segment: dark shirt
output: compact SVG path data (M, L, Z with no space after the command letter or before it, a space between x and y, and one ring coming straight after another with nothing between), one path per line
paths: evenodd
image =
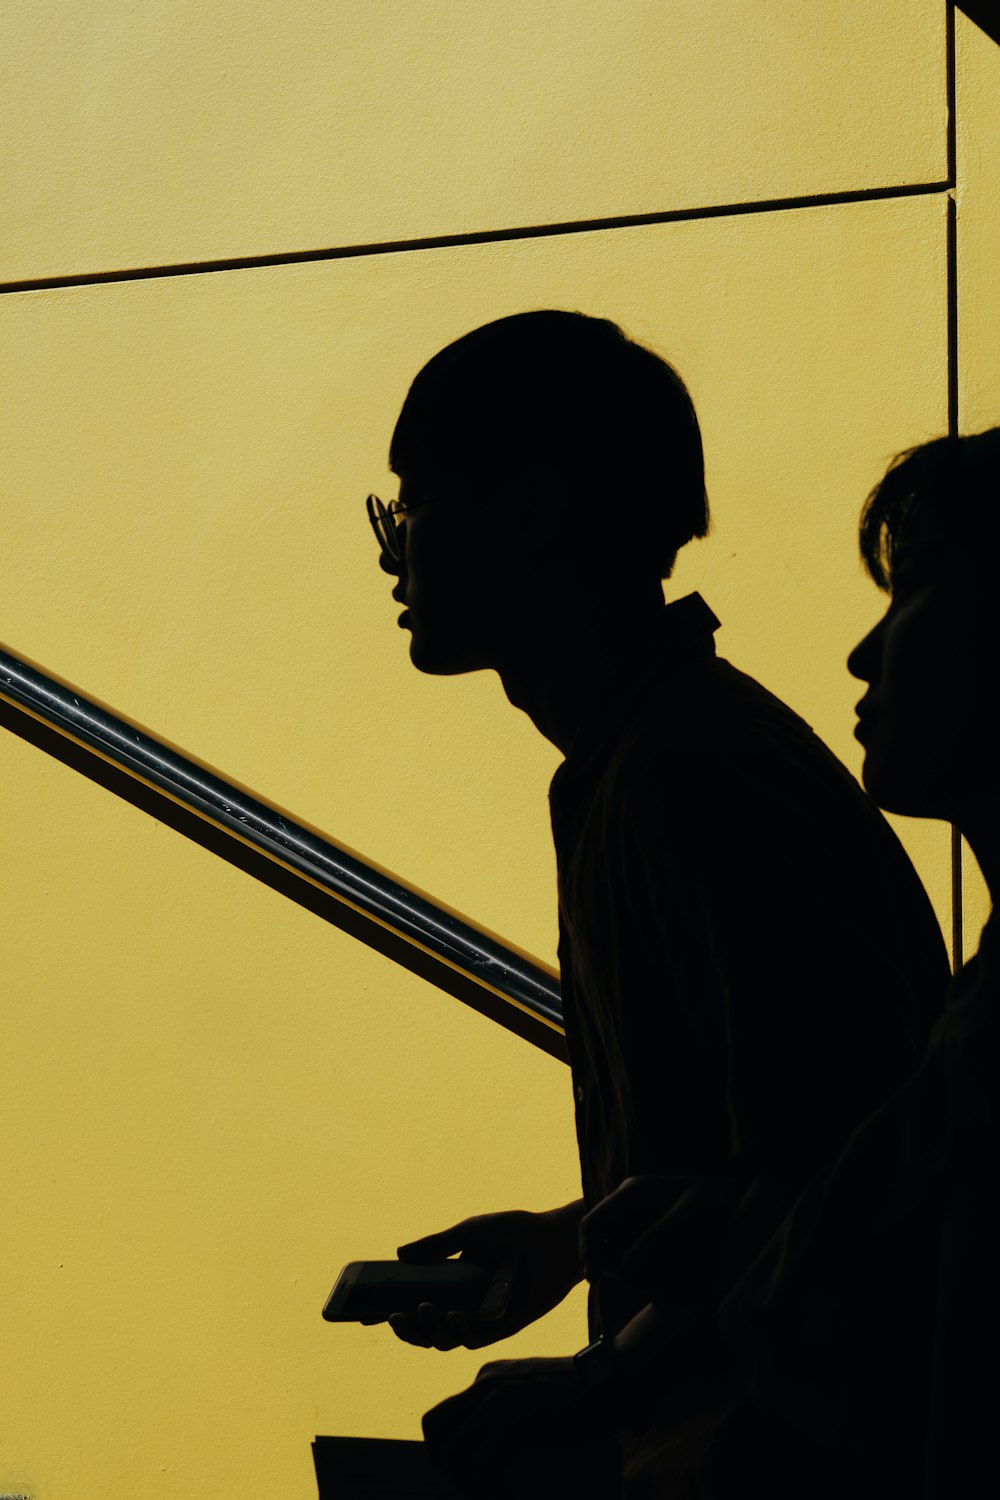
M917 1064L949 977L943 943L927 897L895 835L859 786L803 721L759 684L714 655L715 616L694 594L664 608L657 637L611 699L598 702L551 783L550 800L559 878L560 960L566 1032L573 1077L584 1199L593 1206L630 1175L726 1175L737 1199L757 1180L773 1209L740 1252L744 1264L758 1251L805 1181ZM593 1325L616 1330L646 1299L645 1291L604 1283Z
M832 1166L811 1184L779 1232L723 1304L719 1321L744 1372L753 1398L736 1404L719 1442L709 1494L741 1496L756 1466L774 1494L800 1494L804 1453L811 1472L829 1474L862 1496L906 1495L918 1500L948 1500L992 1491L1000 1382L995 1369L1000 1329L1000 1234L995 1200L998 1147L997 1079L1000 1074L1000 923L990 920L979 953L956 978L920 1069L856 1131ZM799 1471L776 1485L775 1455L797 1452ZM772 1440L762 1447L759 1435L770 1430Z

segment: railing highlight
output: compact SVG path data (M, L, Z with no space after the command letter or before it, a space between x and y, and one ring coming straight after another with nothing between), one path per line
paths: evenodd
M565 1059L558 980L555 972L357 854L292 817L30 663L0 648L0 723L191 838L555 1056Z

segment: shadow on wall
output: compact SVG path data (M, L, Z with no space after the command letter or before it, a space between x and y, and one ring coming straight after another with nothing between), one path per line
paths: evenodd
M959 7L987 36L1000 45L1000 6L996 0L963 0Z

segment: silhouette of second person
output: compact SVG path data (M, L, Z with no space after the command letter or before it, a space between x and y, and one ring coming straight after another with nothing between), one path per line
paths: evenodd
M431 675L496 670L507 696L564 755L549 792L558 870L561 984L581 1166L581 1198L546 1212L488 1212L400 1247L400 1258L425 1261L460 1254L486 1266L517 1265L510 1299L500 1319L480 1320L429 1305L389 1320L400 1339L437 1349L491 1345L542 1316L589 1274L591 1343L575 1357L493 1362L471 1388L427 1414L424 1432L440 1460L458 1474L498 1476L512 1455L614 1453L655 1419L655 1374L646 1357L659 1307L698 1312L756 1256L810 1176L918 1062L948 979L944 947L930 905L894 833L848 772L796 714L715 652L716 617L699 595L663 602L678 549L709 530L702 447L694 406L677 372L610 322L560 310L510 316L475 330L437 354L414 379L391 440L390 465L400 483L397 503L368 502L416 668ZM642 1231L672 1210L686 1222L670 1261L641 1255ZM620 1190L600 1237L580 1235L585 1214ZM606 1493L618 1492L614 1460L591 1468Z

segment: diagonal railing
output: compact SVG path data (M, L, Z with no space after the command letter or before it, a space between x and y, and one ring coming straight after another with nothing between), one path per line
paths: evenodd
M29 662L0 648L0 724L163 822L551 1054L565 1060L558 977L554 971L347 848L267 802Z

